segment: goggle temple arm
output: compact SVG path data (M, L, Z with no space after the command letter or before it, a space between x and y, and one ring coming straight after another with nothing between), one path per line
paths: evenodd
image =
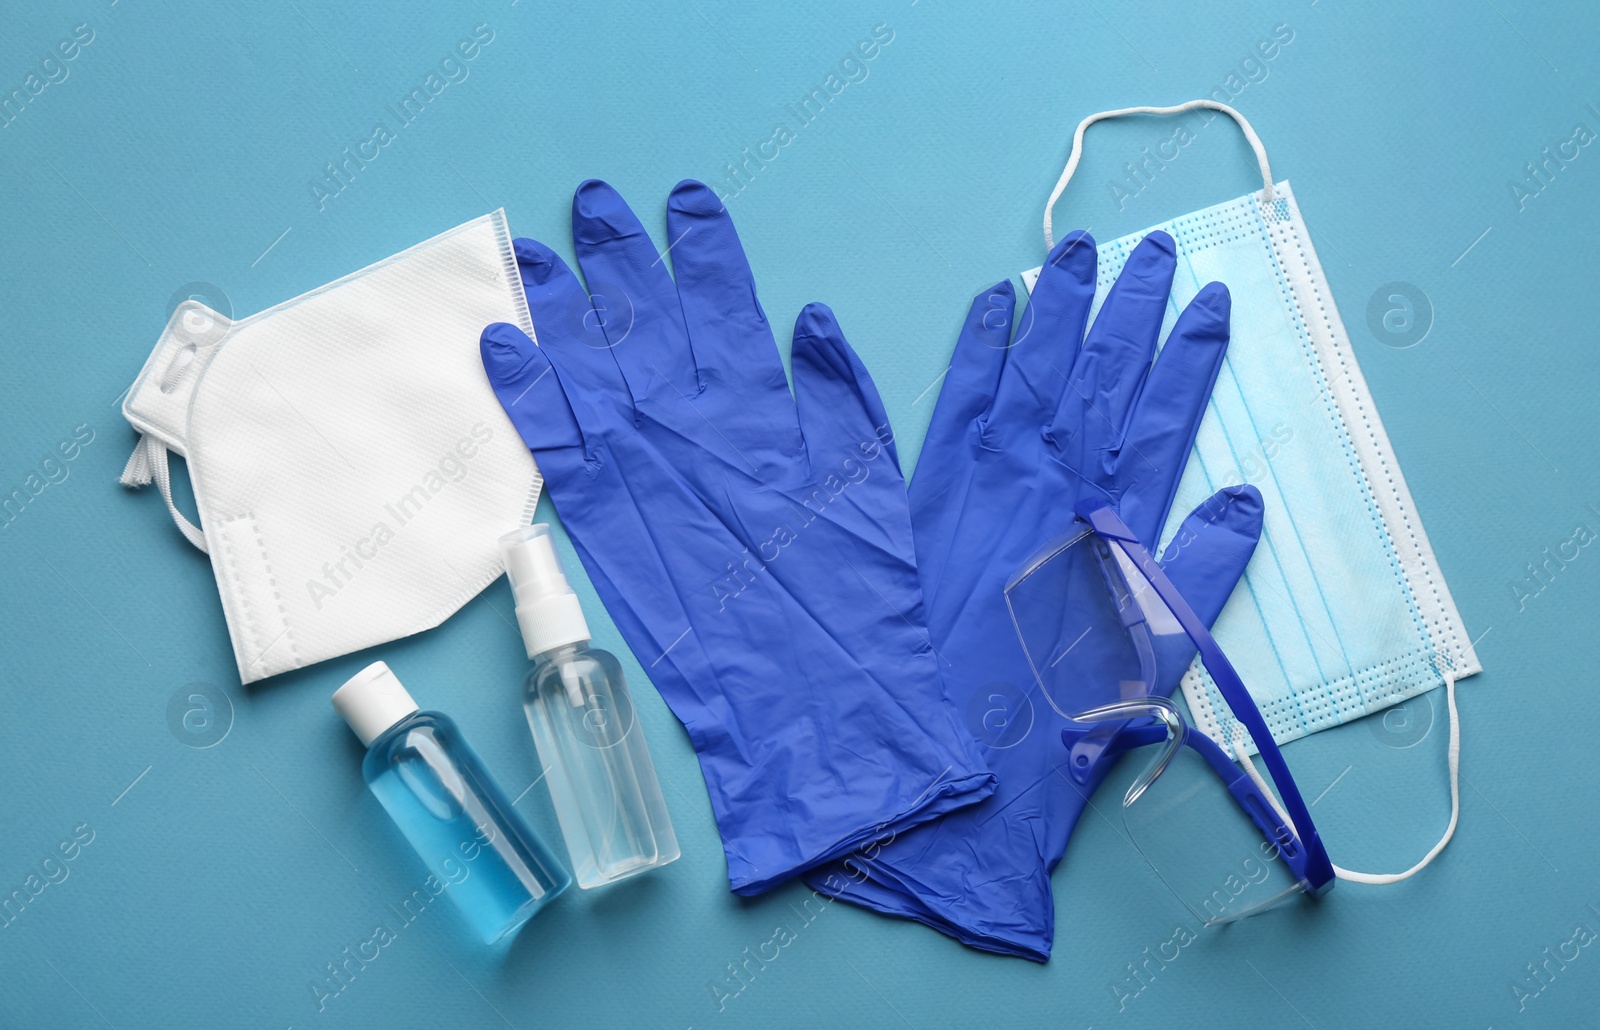
M1184 742L1201 755L1223 780L1229 793L1262 834L1265 840L1271 843L1293 873L1296 880L1313 883L1312 855L1302 847L1294 829L1283 822L1270 798L1265 797L1252 779L1229 758L1216 743L1203 733L1189 731Z
M1232 712L1251 735L1279 793L1293 826L1287 828L1273 815L1270 822L1297 837L1303 847L1305 867L1302 877L1312 894L1320 894L1334 883L1334 871L1302 796L1264 720L1244 684L1208 630L1130 529L1102 499L1083 502L1076 512L1098 535L1115 543L1144 576L1196 646L1203 663ZM1259 827L1255 806L1268 802L1252 787L1248 804L1231 783L1238 770L1215 743L1204 737L1232 772L1224 776L1232 792ZM1266 825L1262 827L1268 839L1277 841L1277 834Z

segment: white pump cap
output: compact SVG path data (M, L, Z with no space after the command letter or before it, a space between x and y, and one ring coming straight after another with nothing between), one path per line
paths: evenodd
M567 582L548 524L532 524L502 536L499 545L516 603L515 610L529 658L553 649L590 639L590 633L578 599Z
M384 662L378 661L368 666L346 681L332 696L332 704L365 746L369 746L388 729L418 710L418 705Z

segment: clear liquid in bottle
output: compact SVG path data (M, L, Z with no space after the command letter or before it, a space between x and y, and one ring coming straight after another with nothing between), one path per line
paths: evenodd
M620 664L609 652L589 647L589 631L577 598L568 585L547 526L538 523L503 537L500 544L517 604L516 610L529 656L536 660L525 689L524 706L579 886L588 890L673 862L680 851Z

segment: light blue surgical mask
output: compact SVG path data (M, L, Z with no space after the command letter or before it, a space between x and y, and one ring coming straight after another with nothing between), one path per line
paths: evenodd
M1078 127L1070 160L1051 197L1044 218L1047 245L1052 241L1051 210L1077 167L1087 126L1123 114L1171 114L1207 107L1235 118L1255 151L1264 182L1262 190L1101 245L1097 307L1135 245L1151 231L1162 229L1177 241L1178 266L1163 334L1205 283L1220 280L1232 294L1231 342L1162 538L1170 544L1184 514L1226 485L1249 482L1264 495L1265 530L1247 572L1213 629L1216 640L1233 661L1279 744L1376 712L1448 683L1455 740L1453 681L1482 670L1438 564L1352 349L1289 183L1273 183L1264 148L1250 125L1233 109L1209 100L1168 108L1133 108L1093 115ZM1254 752L1208 674L1197 663L1181 684L1195 724L1229 752ZM1451 747L1453 797L1457 748ZM1030 289L1037 273L1023 274Z

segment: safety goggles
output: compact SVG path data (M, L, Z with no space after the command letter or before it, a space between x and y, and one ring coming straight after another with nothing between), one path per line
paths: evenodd
M1062 733L1069 752L1065 773L1088 790L1117 755L1134 750L1149 754L1148 763L1127 788L1121 807L1127 835L1152 868L1203 925L1231 922L1302 894L1321 895L1334 884L1334 871L1300 792L1255 703L1213 637L1132 532L1103 500L1080 504L1072 529L1037 552L1008 582L1005 591L1008 608L1040 690L1051 707L1075 724ZM1174 689L1197 652L1232 713L1230 741L1241 754L1247 730L1282 802L1238 767L1218 744L1196 729L1164 693Z

